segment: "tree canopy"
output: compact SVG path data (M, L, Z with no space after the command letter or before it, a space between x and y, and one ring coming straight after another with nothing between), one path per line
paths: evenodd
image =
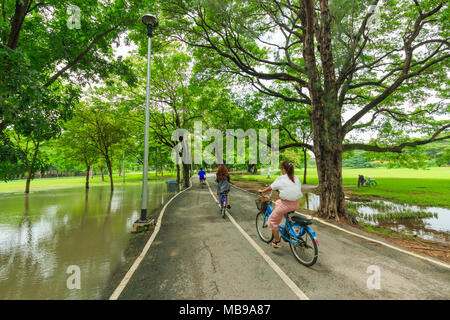
M319 212L321 216L339 219L345 215L341 168L343 152L353 150L400 153L406 148L450 138L448 119L442 120L438 116L448 113L448 80L447 76L449 60L448 23L448 4L442 1L432 0L415 1L399 0L334 1L320 0L294 1L290 0L210 1L168 0L157 3L163 18L161 37L169 37L185 43L193 49L197 57L206 63L211 73L218 72L232 74L246 81L259 92L304 106L310 117L314 134L313 147L318 167L321 202ZM377 138L367 142L360 141L357 136L364 130L377 131Z

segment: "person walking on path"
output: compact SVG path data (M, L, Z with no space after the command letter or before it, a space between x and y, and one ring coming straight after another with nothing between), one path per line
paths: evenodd
M226 194L226 198L227 208L230 209L231 207L229 203L229 197L228 193L230 190L230 178L229 173L227 168L224 164L220 164L218 168L218 170L216 174L217 190L218 199L220 199L220 195L221 193L225 193Z
M281 164L281 174L271 185L264 189L258 190L261 193L265 193L274 190L279 191L279 195L280 199L275 202L275 208L270 216L268 220L268 225L272 230L274 236L274 240L270 245L275 248L280 248L281 244L279 232L279 225L282 219L288 212L296 210L299 206L299 200L302 196L301 187L301 183L298 177L294 175L294 166L290 161L286 161Z

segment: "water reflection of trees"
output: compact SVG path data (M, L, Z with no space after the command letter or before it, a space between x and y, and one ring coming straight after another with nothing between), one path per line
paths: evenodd
M0 280L2 284L0 299L33 299L98 298L101 291L110 274L121 261L130 237L128 221L140 205L140 186L128 186L123 188L117 188L113 195L105 188L91 188L89 192L72 190L34 194L16 198L16 202L21 202L20 220L16 220L15 225L9 225L6 233L8 240L2 242L0 250ZM165 183L150 183L149 202L149 209L159 208L167 200L168 196ZM66 287L67 276L66 271L69 265L79 265L82 273L82 289L71 292Z

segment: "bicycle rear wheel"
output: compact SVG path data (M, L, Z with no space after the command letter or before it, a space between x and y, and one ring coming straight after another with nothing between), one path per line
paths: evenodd
M265 214L264 213L260 211L256 216L256 226L257 232L259 236L264 242L268 243L272 241L273 240L273 236L272 229L268 227L267 222L268 218L265 218Z
M313 237L307 229L303 235L304 236L298 236L298 243L294 244L293 242L289 242L291 250L295 258L302 264L309 267L315 264L317 260L318 256L318 248L316 243ZM295 240L291 235L291 240L295 242Z
M225 218L225 212L226 208L224 205L221 209L222 218Z

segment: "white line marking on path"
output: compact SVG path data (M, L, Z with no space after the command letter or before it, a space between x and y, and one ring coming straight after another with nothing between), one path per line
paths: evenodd
M292 281L285 273L256 243L240 226L228 212L229 211L225 211L227 216L233 224L241 233L247 240L263 258L269 265L280 277L293 292L300 300L309 300L305 293ZM206 180L208 187L209 191L211 195L218 205L220 207L217 200L210 187L208 182Z
M171 202L175 198L182 193L188 190L193 186L192 181L190 181L190 186L187 188L181 191L175 195L166 203L161 212L158 218L156 226L150 238L147 242L144 248L141 253L137 258L124 277L109 299L110 300L117 300L120 295L124 289L142 261L160 230L162 222L162 218L167 207Z
M310 218L321 223L334 228L341 231L366 240L377 243L398 251L407 254L421 259L438 265L446 268L450 269L450 265L443 262L437 261L417 254L400 248L394 246L378 240L364 236L354 232L352 232L332 224L316 217L313 217L297 211L294 211L299 214ZM256 196L256 195L248 191L234 185L232 186L236 188Z

